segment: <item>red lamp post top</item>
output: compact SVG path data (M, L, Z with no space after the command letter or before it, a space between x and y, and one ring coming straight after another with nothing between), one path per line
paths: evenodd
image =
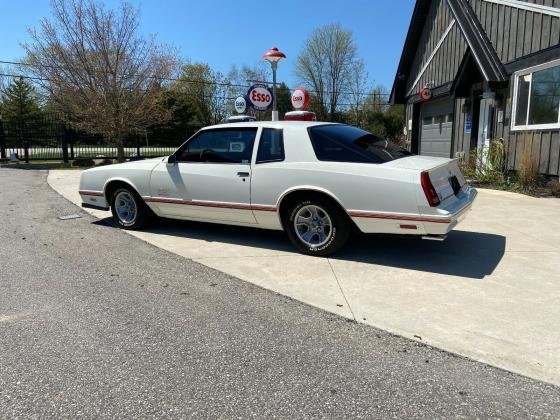
M286 58L285 54L278 50L278 49L279 48L273 47L263 54L263 59L272 63L273 62L277 62L281 60L282 59Z

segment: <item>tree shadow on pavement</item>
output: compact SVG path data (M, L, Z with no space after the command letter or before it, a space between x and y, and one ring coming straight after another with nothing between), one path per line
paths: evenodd
M506 237L494 234L453 230L443 242L423 240L418 237L380 234L373 235L356 234L344 248L330 258L335 260L355 262L477 279L482 279L493 272L503 257L505 251ZM142 230L151 233L185 238L265 249L298 255L283 232L255 228L165 219L161 219L156 223ZM94 222L95 224L116 227L111 218L107 218Z

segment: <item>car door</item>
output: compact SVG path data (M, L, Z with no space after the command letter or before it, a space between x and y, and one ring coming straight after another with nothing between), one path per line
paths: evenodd
M151 190L150 204L157 206L163 216L203 220L244 223L248 224L257 223L251 210L250 193L251 162L255 140L258 129L254 127L240 127L238 128L219 128L203 130L188 141L175 153L178 162L172 164L163 162L153 170L150 184Z

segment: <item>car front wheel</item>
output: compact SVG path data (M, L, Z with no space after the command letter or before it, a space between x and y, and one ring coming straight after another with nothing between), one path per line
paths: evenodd
M317 198L315 199L300 201L293 204L287 213L287 217L284 221L285 229L289 238L296 248L301 252L309 255L324 256L332 254L342 248L349 239L351 231L351 227L347 217L336 205L327 200Z
M119 188L113 192L111 202L111 209L114 219L121 228L133 230L142 228L148 222L150 211L146 205L136 192L126 188Z

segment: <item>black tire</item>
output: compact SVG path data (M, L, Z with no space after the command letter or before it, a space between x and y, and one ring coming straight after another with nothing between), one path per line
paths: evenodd
M121 187L112 192L111 199L111 211L114 219L118 226L127 230L138 230L145 226L151 221L153 212L148 207L143 200L132 188ZM118 200L122 205L123 201L121 198L129 197L133 202L136 210L135 217L130 217L130 221L120 213L117 208L119 205Z
M347 215L334 203L331 200L320 197L313 197L313 198L294 201L287 207L283 220L284 228L288 237L292 243L300 252L308 255L323 256L331 255L339 250L346 244L352 233L352 227ZM329 217L331 224L331 228L324 242L311 245L300 238L301 234L296 231L295 220L298 213L303 214L307 211L308 206L314 206L320 210L319 214L325 213ZM321 242L318 232L315 237L317 242Z

